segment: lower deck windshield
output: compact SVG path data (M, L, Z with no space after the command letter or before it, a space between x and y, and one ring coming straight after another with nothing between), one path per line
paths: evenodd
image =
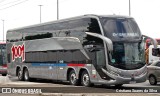
M137 43L120 43L114 42L113 45L113 51L109 65L110 63L110 65L121 69L128 70L137 69L143 67L145 64L144 43L139 42Z

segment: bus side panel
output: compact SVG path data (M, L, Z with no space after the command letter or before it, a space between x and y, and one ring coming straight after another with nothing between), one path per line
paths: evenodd
M15 76L16 76L16 64L12 63L8 63L7 66L7 71L8 75Z
M23 48L21 50L21 45L23 45L23 42L18 42L16 43L7 43L7 68L8 66L7 70L9 75L16 76L17 68L21 68L22 71L22 63L25 59L25 54L23 53L25 53ZM22 46L24 47L26 46Z
M7 69L8 75L12 75L16 76L16 63L12 62L12 57L11 48L13 44L12 43L8 43L7 46Z

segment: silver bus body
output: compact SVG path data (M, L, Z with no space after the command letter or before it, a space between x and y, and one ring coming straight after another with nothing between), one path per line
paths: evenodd
M71 79L79 80L78 83L85 81L83 85L88 86L85 82L89 78L89 81L86 82L92 83L112 85L119 85L133 83L138 83L146 81L147 72L144 55L143 41L141 33L138 28L133 18L129 17L112 15L114 16L107 16L87 15L84 16L76 17L74 18L45 23L35 25L31 26L8 30L7 35L7 45L8 67L8 74L15 76L21 76L20 80L26 79L25 76L26 69L27 70L29 78L38 78L56 80L67 80L74 84ZM108 30L113 30L114 23L118 31L119 30L124 32L119 32L108 33ZM128 30L135 28L137 32L132 32L124 33ZM133 26L130 25L126 26L128 24L131 22ZM87 72L88 76L84 74ZM73 74L70 73L75 73L75 77ZM96 23L98 26L97 28ZM124 24L124 26L121 25Z

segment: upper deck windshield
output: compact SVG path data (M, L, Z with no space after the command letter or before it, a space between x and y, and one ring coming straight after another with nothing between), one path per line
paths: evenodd
M116 41L124 41L129 40L127 41L131 40L129 41L135 40L133 41L138 40L142 39L141 38L141 34L138 26L134 20L133 18L119 18L121 17L114 18L110 18L104 17L100 19L104 32L104 35L105 33L106 37L109 37L113 42Z
M4 64L6 64L6 44L0 44L0 66Z
M109 64L118 68L128 70L137 69L143 67L145 64L145 54L144 56L145 47L144 43L141 37L141 33L138 26L134 20L133 18L123 18L125 17L119 18L120 17L114 18L116 17L110 18L104 17L100 19L102 26L102 27L104 31L104 35L112 40L113 44L113 52L110 56Z

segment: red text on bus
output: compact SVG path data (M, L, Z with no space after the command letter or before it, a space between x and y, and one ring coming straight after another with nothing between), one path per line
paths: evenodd
M14 45L11 47L12 57L12 61L15 61L15 58L22 58L22 62L25 61L25 57L24 44L22 45L20 45L16 46L18 45Z

